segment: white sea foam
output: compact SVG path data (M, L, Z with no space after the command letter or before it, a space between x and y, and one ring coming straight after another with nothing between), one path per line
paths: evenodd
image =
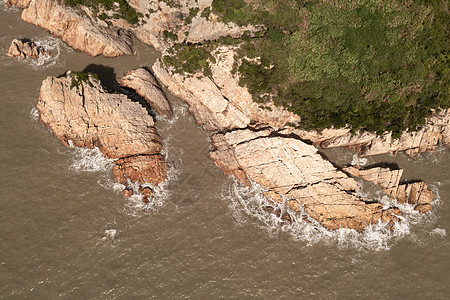
M436 235L441 237L444 238L447 236L447 231L445 229L441 228L437 228L433 229L430 233L430 235Z
M82 148L73 146L73 142L69 140L69 147L74 150L73 162L69 168L78 172L101 172L110 171L113 164L113 160L105 158L98 148L96 146L94 149Z
M61 54L61 40L49 36L44 38L38 39L34 41L36 45L44 50L44 53L40 54L37 59L27 58L26 60L33 68L37 69L46 68L52 66L56 64Z
M109 239L113 239L112 240L116 238L117 234L117 230L115 229L108 229L104 231L105 236L101 239L104 240Z
M402 211L404 215L398 217L399 221L394 224L392 232L388 227L387 224L380 222L369 226L361 233L351 229L341 229L334 231L329 231L324 228L316 221L303 212L297 213L291 211L286 204L269 203L263 194L264 190L261 186L253 182L250 188L241 185L236 182L230 186L227 186L224 190L224 197L230 200L229 207L238 225L244 223L251 219L257 219L262 228L266 229L271 236L284 232L288 233L295 239L303 242L310 246L317 243L334 244L340 247L350 247L362 250L387 250L402 238L410 234L412 225L422 222L429 218L430 214L421 214L414 210L412 205L404 204L399 204L395 202L390 202L389 198L381 193L375 199L379 201L387 208L394 204ZM288 224L272 213L268 213L262 209L266 204L281 210L282 213L286 211L290 213L293 222ZM305 217L308 221L304 221Z
M38 120L39 122L39 116L38 111L36 107L33 107L30 112L30 116L33 120L37 122Z
M355 153L353 156L353 158L351 162L351 165L364 166L367 164L368 160L367 158L362 158L357 154Z

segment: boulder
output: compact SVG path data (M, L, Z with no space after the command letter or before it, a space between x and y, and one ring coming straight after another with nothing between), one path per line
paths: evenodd
M154 110L160 114L172 119L173 113L170 104L156 79L150 72L143 68L139 68L129 72L122 77L117 79L120 85L135 90L137 94L144 98Z
M7 53L7 56L12 57L16 57L27 58L25 57L37 58L40 56L39 55L44 53L44 50L38 46L33 42L25 40L14 39L11 43L11 44Z
M113 169L113 176L116 181L126 186L129 181L141 184L149 183L156 186L167 178L167 173L164 158L160 153L161 149L160 137L155 129L153 119L141 105L128 99L126 95L109 93L103 88L94 74L69 72L61 78L49 77L43 81L37 106L40 122L49 129L60 140L67 146L72 144L76 146L91 148L98 147L104 156L108 158L116 159ZM126 187L123 195L128 196L132 187Z

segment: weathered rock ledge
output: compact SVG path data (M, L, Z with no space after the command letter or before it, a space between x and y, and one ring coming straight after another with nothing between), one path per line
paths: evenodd
M68 147L70 141L74 146L91 148L98 147L105 157L114 159L113 176L116 181L126 185L128 181L137 182L144 188L148 184L157 185L167 179L167 173L164 157L160 154L161 148L160 137L155 128L153 119L141 105L128 99L126 95L120 94L112 94L105 91L98 80L91 75L80 78L79 73L75 74L69 71L66 76L61 78L49 77L43 81L37 106L40 122ZM128 193L132 190L128 187L124 194Z
M407 203L413 205L415 210L424 213L431 210L431 202L433 199L433 194L427 187L426 183L420 181L401 183L400 182L403 173L403 169L396 170L392 170L388 168L380 167L376 167L360 169L357 167L349 166L343 168L344 171L356 177L359 177L382 187L384 192L392 199L396 199L401 204Z
M114 57L126 54L130 55L133 54L132 47L132 41L130 33L122 29L114 27L108 27L106 23L103 25L92 18L87 14L84 15L80 12L62 5L58 1L52 0L13 0L8 3L15 5L24 9L22 13L22 21L42 27L53 35L60 38L71 47L76 50L82 51L92 56L102 55L108 57Z
M130 88L134 90L139 95L144 98L153 109L161 115L165 115L169 118L172 118L173 114L170 104L156 79L149 71L144 68L138 68L138 69L130 71L121 78L117 78L117 82L124 87Z
M44 54L44 50L37 45L33 42L25 40L14 39L12 42L6 55L10 57L19 57L24 58L28 57L33 58L38 58L40 54Z
M361 230L370 225L381 221L392 225L397 219L396 215L400 215L400 210L394 207L384 209L382 204L371 199L360 197L357 192L360 188L356 181L345 173L337 169L319 154L314 146L309 145L296 138L286 137L268 128L260 130L241 129L225 133L217 133L212 136L212 143L214 150L210 154L216 165L227 174L233 176L243 183L249 184L249 179L259 184L266 190L265 195L269 201L287 205L293 211L300 214L305 213L324 227L331 230L346 228ZM379 168L356 172L357 168L348 168L344 171L381 185L390 196L399 202L416 205L416 210L427 212L431 207L430 203L433 197L425 183L399 184L402 170L393 171Z

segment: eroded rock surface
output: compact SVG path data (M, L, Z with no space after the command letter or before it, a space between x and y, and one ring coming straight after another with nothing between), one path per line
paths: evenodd
M170 104L156 79L150 72L143 68L139 68L129 72L122 77L117 79L120 85L130 88L136 91L136 93L145 99L153 109L155 109L159 114L167 116L168 118L172 118L173 114Z
M11 44L7 53L7 56L12 57L16 57L27 58L25 57L37 58L40 56L39 55L44 53L44 50L42 49L37 45L33 42L25 40L14 39L11 43Z
M53 35L60 38L70 46L76 50L82 51L92 56L102 55L108 57L114 57L126 54L133 55L131 35L124 30L114 27L102 26L87 14L83 14L79 11L63 6L59 1L51 0L30 0L28 3L24 1L19 1L20 6L25 8L22 13L22 20L41 27L48 31Z
M70 142L77 146L91 148L97 147L108 158L116 159L113 170L114 180L127 186L128 180L142 184L146 183L157 185L167 179L167 174L164 159L160 154L161 148L160 137L155 129L153 119L139 103L132 102L124 94L112 94L105 91L98 80L92 76L80 78L77 74L69 72L62 78L49 77L43 81L40 91L37 107L41 123L52 131L55 136L67 146Z
M262 107L253 101L251 95L246 88L239 86L239 78L232 74L232 70L234 61L235 47L229 46L220 46L213 54L217 63L211 65L212 76L209 77L178 74L167 68L166 68L159 59L153 66L153 70L156 77L165 85L166 85L171 93L189 104L189 110L194 116L198 124L202 125L207 130L212 130L221 131L239 128L245 128L251 124L266 124L274 128L283 126L290 122L296 122L300 119L293 114L281 108L270 104L268 109Z
M403 173L403 169L393 170L389 168L380 167L376 167L364 169L360 169L357 167L351 166L349 167L345 167L343 170L356 177L360 177L365 180L381 186L391 199L395 199L400 203L407 203L412 205L420 212L424 213L431 210L431 202L433 199L433 194L427 187L426 183L420 181L408 183L399 183Z
M249 179L259 184L268 191L265 194L267 198L279 203L285 201L292 210L299 213L303 211L312 218L316 220L324 227L331 230L346 228L361 230L383 218L385 222L395 221L396 217L391 214L391 210L384 210L381 204L357 195L356 191L360 188L355 180L337 169L320 155L314 147L294 138L280 136L270 129L255 131L246 129L233 131L225 134L216 134L211 138L215 150L210 154L216 165L222 169L227 174L233 175L244 183Z
M226 24L218 20L218 17L211 12L211 8L212 0L188 1L163 1L151 0L147 1L129 0L128 3L140 13L144 15L142 24L131 29L141 41L154 47L159 51L163 51L176 42L183 42L196 43L208 40L215 40L224 36L240 37L245 32L255 32L257 28L251 25L240 27L233 23Z

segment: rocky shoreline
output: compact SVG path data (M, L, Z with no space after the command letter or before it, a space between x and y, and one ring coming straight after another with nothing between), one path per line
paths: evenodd
M80 147L92 148L97 147L104 156L114 160L113 174L114 180L126 186L122 194L130 197L132 193L131 183L139 183L141 190L152 189L167 179L167 171L164 157L161 154L162 146L152 117L148 114L147 109L129 99L123 94L108 93L102 86L100 82L93 74L69 72L63 77L49 77L43 81L40 91L37 107L40 122L52 132L65 146L74 145ZM147 191L145 196L150 197L151 193Z
M212 133L211 141L213 148L210 155L214 162L225 174L232 175L243 184L258 183L266 190L265 195L270 202L289 206L291 213L306 214L325 228L331 230L346 228L361 231L372 224L383 222L392 227L401 213L395 206L387 207L376 201L362 197L358 193L360 187L354 178L358 177L380 186L387 195L398 202L413 205L416 210L423 213L430 211L433 195L424 182L401 182L402 171L377 167L365 169L347 167L340 170L320 155L317 148L350 147L363 156L403 151L412 158L423 152L434 151L439 144L450 147L450 110L436 111L428 118L424 127L419 132L404 132L399 139L393 139L389 131L381 136L365 132L352 135L349 129L329 129L318 132L298 129L295 125L301 122L300 117L270 103L262 105L254 102L247 88L239 86L239 76L232 72L235 61L236 46L219 46L214 50L210 76L179 74L159 60L152 67L153 74L175 96L186 102L197 123ZM38 105L40 121L53 132L66 146L69 140L79 147L98 147L106 157L116 159L113 171L114 180L127 186L122 194L129 197L132 193L129 182L137 182L141 185L140 192L150 199L152 186L156 186L168 178L164 158L160 153L161 145L153 120L145 109L122 94L109 94L102 88L100 82L90 75L84 81L73 83L75 75L68 73L65 77L45 79L42 85ZM21 15L24 21L43 27L73 48L93 56L100 55L111 57L133 53L131 34L162 52L176 41L196 42L215 39L221 36L239 36L245 31L251 32L254 28L223 24L212 14L204 17L197 14L189 25L182 21L192 8L204 11L211 8L212 1L207 0L172 8L157 0L144 3L132 1L128 4L143 14L151 5L154 12L145 18L146 24L131 25L122 20L116 21L110 27L106 22L95 19L87 10L86 14L63 6L52 0L10 0L10 4L25 8ZM137 69L117 80L121 85L134 90L149 103L155 111L170 118L172 111L156 80L147 69ZM170 41L163 33L169 30L177 37Z

